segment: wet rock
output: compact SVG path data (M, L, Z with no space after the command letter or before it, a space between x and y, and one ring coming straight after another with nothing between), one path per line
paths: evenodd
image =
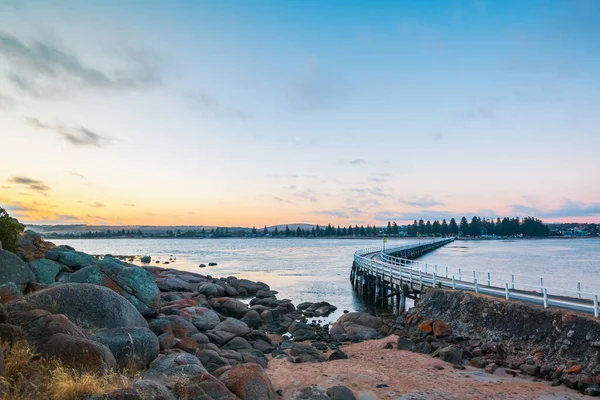
M220 323L220 319L217 313L209 308L203 307L187 307L180 310L187 314L191 317L191 323L198 329L202 331L206 331L214 328Z
M266 373L263 368L256 364L239 364L226 371L220 376L220 380L226 385L229 390L243 400L272 400L278 397Z
M198 290L199 293L205 295L206 297L210 297L223 296L225 293L224 289L220 286L212 283L206 283L199 285Z
M152 259L152 257L147 255L145 255L141 257L140 261L143 263L147 264L151 263Z
M63 314L83 328L149 327L147 322L135 307L123 297L105 287L89 284L66 283L35 292L25 297L21 301L9 303L6 307L10 315L35 309L40 309L59 314Z
M327 302L316 302L318 303L313 303L304 309L305 313L310 314L316 317L326 317L338 308Z
M158 337L147 328L133 327L135 328L123 328L103 329L95 330L91 338L109 348L113 354L119 368L134 367L137 369L141 369L145 367L158 357L160 348Z
M34 274L26 263L16 255L6 250L0 250L0 284L7 284L11 282L23 291L29 282L35 282L36 279ZM6 299L0 299L0 302L6 302Z
M41 354L48 357L56 357L67 367L82 370L90 370L97 371L105 368L113 370L116 366L116 362L112 353L106 346L88 339L69 335L61 333L58 333L51 336L40 349Z

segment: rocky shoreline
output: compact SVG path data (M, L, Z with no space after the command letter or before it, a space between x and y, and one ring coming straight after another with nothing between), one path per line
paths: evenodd
M267 284L232 276L218 278L207 275L154 266L138 267L111 256L95 257L65 246L57 247L34 234L27 233L19 238L19 256L0 249L0 337L9 360L14 345L24 341L31 350L31 364L40 358L58 360L62 366L79 372L92 371L99 374L116 371L125 377L122 385L108 390L93 390L74 398L107 399L277 399L281 398L318 399L371 398L340 384L324 387L274 388L269 375L269 362L313 365L349 361L345 349L350 344L397 335L395 343L386 342L385 348L392 356L402 350L438 357L456 368L482 368L492 376L498 369L547 379L591 395L600 395L599 341L600 331L597 321L561 312L541 311L535 308L451 291L431 290L422 297L414 309L397 318L383 318L363 313L345 313L335 323L323 325L317 321L337 309L327 302L293 304L290 299L279 299ZM0 356L0 375L5 377L0 386L0 395L10 396L15 378L10 365Z

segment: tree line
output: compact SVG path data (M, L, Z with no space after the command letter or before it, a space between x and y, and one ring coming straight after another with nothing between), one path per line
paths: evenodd
M496 221L476 216L473 217L470 222L463 216L458 226L453 217L448 224L444 218L441 223L437 220L433 222L421 220L414 220L413 224L407 226L407 236L439 236L452 235L478 237L483 235L508 236L517 236L521 235L529 237L539 237L550 236L551 229L540 220L534 217L526 217L522 219L518 217L512 218L505 217L501 219L497 217Z

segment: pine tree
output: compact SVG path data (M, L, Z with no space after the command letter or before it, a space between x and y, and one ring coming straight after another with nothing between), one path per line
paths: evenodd
M461 220L460 225L459 231L461 232L463 236L466 236L470 234L469 225L467 220L465 216L463 216Z
M454 218L451 218L449 225L449 233L453 235L458 235L458 227Z

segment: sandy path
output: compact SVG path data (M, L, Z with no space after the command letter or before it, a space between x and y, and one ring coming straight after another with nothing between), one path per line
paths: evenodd
M391 336L384 339L346 345L341 348L349 356L349 360L339 360L317 364L294 364L282 359L271 360L267 371L275 388L284 390L284 399L293 399L297 391L312 384L325 388L337 385L344 385L350 388L359 399L479 399L582 399L586 397L564 387L553 388L546 382L536 382L529 378L512 377L499 370L493 376L481 370L469 367L465 370L458 370L437 358L410 352L383 348L387 342L396 342L397 337ZM376 388L376 384L387 384L386 388ZM443 370L433 369L437 366L444 366Z

